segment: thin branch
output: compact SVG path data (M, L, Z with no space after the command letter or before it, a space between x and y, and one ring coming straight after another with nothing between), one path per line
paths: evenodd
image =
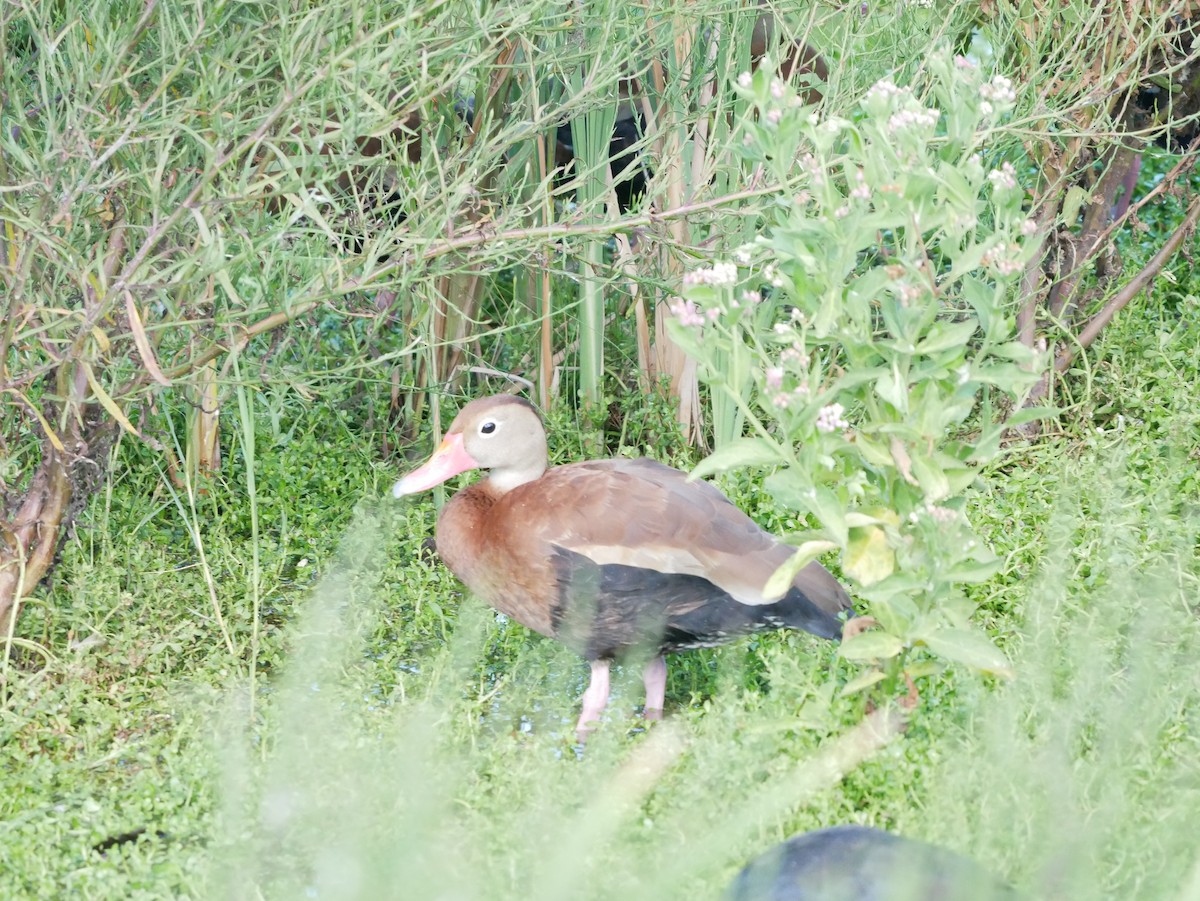
M1021 284L1021 294L1023 302L1017 316L1018 341L1028 347L1033 347L1036 339L1037 309L1040 297L1038 287L1049 245L1049 237L1057 211L1057 204L1045 199L1036 216L1036 234L1040 243L1039 252L1033 255L1026 265Z
M1145 267L1094 316L1090 319L1073 344L1064 345L1056 357L1054 367L1056 372L1062 373L1070 366L1079 350L1086 350L1115 315L1155 278L1191 233L1200 219L1200 196L1193 199L1181 224Z
M1126 143L1115 148L1102 176L1091 193L1092 199L1085 212L1082 229L1077 236L1072 236L1069 246L1071 250L1070 263L1065 273L1061 274L1055 297L1049 305L1049 312L1052 317L1072 320L1079 280L1084 270L1084 266L1103 244L1098 240L1099 235L1109 233L1103 226L1112 209L1116 193L1137 156L1137 151Z
M1054 286L1048 306L1053 315L1058 316L1064 307L1067 296L1073 291L1075 283L1082 269L1094 256L1099 249L1112 239L1114 233L1123 226L1143 208L1171 189L1178 179L1195 166L1197 156L1200 156L1200 136L1192 143L1176 165L1164 176L1162 180L1135 204L1131 205L1122 216L1110 223L1104 230L1089 236L1086 243L1082 240L1076 243L1071 263L1059 276L1059 280ZM1064 298L1061 302L1056 297Z
M724 206L777 193L783 186L772 185L728 194L717 198L681 205L661 212L649 211L640 215L623 217L609 221L575 225L554 224L505 230L479 229L433 243L416 256L423 261L430 261L444 255L490 243L504 244L516 241L558 239L624 233L662 223L671 223L701 212L719 209ZM376 278L412 266L413 256L406 256L376 270L362 284L367 285Z

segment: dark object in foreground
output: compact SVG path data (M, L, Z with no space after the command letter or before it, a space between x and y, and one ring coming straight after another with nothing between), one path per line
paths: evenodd
M430 461L395 484L395 497L425 491L464 471L482 467L490 475L457 493L440 511L435 545L446 566L484 601L532 630L560 641L592 661L592 676L576 731L583 737L608 704L610 660L642 649L652 657L644 672L647 718L661 716L666 680L664 653L723 644L741 635L777 628L799 628L828 639L838 639L843 628L837 614L850 609L850 598L832 575L817 563L810 563L777 595L765 595L766 582L795 552L762 529L711 485L649 459L598 460L548 468L546 434L539 414L527 400L503 395L472 401L459 413Z
M742 870L726 894L726 901L1019 901L1017 893L975 862L947 849L864 826L844 825L798 835L764 853Z
M160 830L151 831L146 827L139 827L126 832L110 836L92 846L93 850L101 854L105 854L110 850L116 847L128 844L136 843L144 839L148 840L153 838L161 840L170 839L170 834Z

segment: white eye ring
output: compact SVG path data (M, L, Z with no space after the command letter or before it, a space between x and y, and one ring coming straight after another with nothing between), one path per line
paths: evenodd
M488 420L480 424L479 433L483 435L489 435L494 434L497 429L497 422L490 420Z

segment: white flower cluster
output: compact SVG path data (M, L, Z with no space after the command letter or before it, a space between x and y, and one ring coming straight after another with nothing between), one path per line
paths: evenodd
M715 287L731 287L737 283L737 265L731 262L716 262L710 267L701 267L684 275L683 282L685 286L702 285L707 285Z
M980 111L985 117L993 114L997 107L1004 109L1010 107L1015 103L1016 95L1010 80L1003 76L996 75L990 82L980 86L980 96L983 98L980 103Z
M1009 162L1005 161L999 169L995 169L990 172L988 176L989 181L997 188L1012 189L1017 188L1016 172L1014 166Z
M889 117L888 128L891 132L895 132L913 127L933 127L937 123L940 113L936 108L901 109Z
M1010 79L1001 75L995 75L991 81L980 86L980 95L984 100L1000 106L1007 106L1016 103L1017 96Z
M1019 259L1020 251L1019 246L1013 244L1005 247L1001 247L986 251L981 259L982 265L992 268L999 276L1010 276L1018 274L1022 267Z
M924 287L920 284L909 282L905 282L898 286L898 298L902 307L907 307L919 301L925 293Z
M807 367L809 362L808 356L803 350L798 340L781 352L780 359L780 363L793 363L801 367Z
M689 327L704 326L706 319L693 301L680 298L676 298L668 302L668 309L682 325Z
M867 92L866 99L869 102L876 100L885 100L907 94L909 89L897 87L890 79L881 79L872 86Z
M843 417L845 411L841 404L834 403L823 407L819 412L815 424L818 430L825 433L830 433L848 428L849 424Z
M856 185L850 192L850 197L856 199L869 200L871 196L870 188L866 185L865 174L862 169L858 169L855 176Z
M958 519L958 513L954 509L939 506L927 500L921 512L927 515L938 524L945 524L953 522ZM909 521L915 524L918 520L918 513L915 511L908 516Z
M825 174L821 165L812 153L806 153L799 157L797 161L798 167L808 175L811 182L814 187L818 187L824 183Z
M811 391L807 383L802 382L793 389L790 393L785 391L779 390L770 396L770 402L776 407L780 409L787 409L795 402L803 402L810 396Z

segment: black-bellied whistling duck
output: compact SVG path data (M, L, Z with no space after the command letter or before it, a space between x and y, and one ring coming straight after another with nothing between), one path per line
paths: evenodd
M592 672L577 728L581 739L608 704L610 660L632 649L647 649L654 655L644 672L646 718L661 717L667 672L663 653L722 644L742 634L785 627L798 628L828 639L838 639L842 626L837 614L850 609L850 597L828 571L814 562L803 568L782 597L764 597L763 590L769 578L794 552L762 529L711 485L650 459L608 459L548 467L546 434L539 412L525 399L503 395L474 400L461 410L430 460L393 486L396 498L430 489L457 474L477 468L491 471L486 477L455 494L442 509L436 528L437 551L449 568L472 591L496 609L535 631L558 640L590 659Z
M774 847L744 868L726 893L726 901L1018 901L1017 893L975 862L948 849L863 826L844 825L802 834Z

